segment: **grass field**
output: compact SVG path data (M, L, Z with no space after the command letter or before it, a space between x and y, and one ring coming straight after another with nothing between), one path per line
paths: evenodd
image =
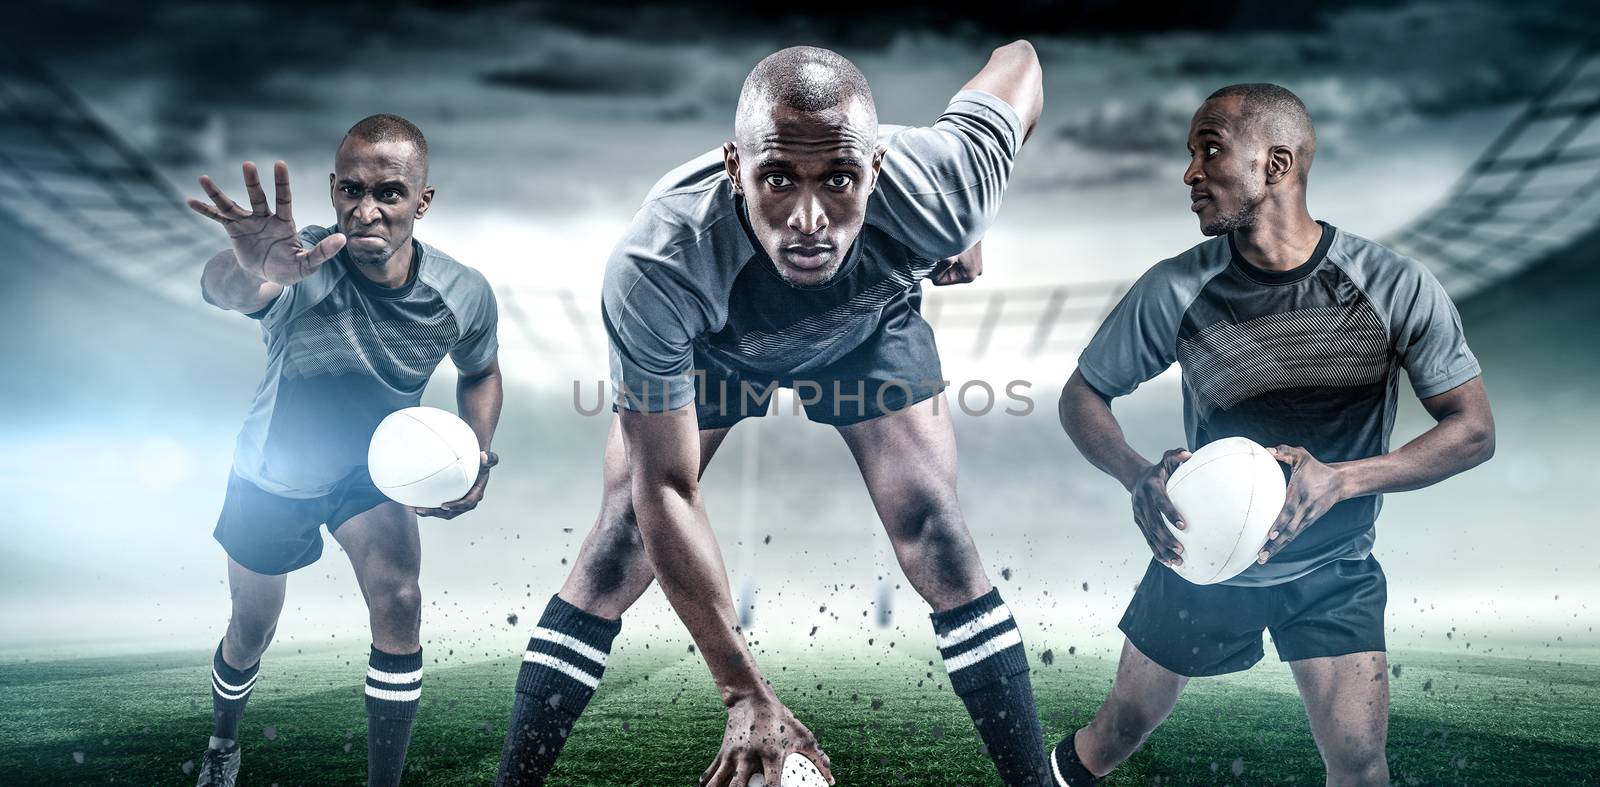
M1567 785L1600 783L1600 665L1586 663L1396 651L1390 757L1396 784ZM0 656L0 784L184 784L208 733L207 650L116 657L47 659ZM837 652L764 655L764 667L786 701L820 736L842 785L995 785L959 700L951 693L932 653L852 654L841 645ZM567 786L691 785L720 743L723 715L697 656L657 649L619 653L550 782ZM1109 784L1321 784L1321 767L1289 673L1269 657L1249 673L1194 682L1168 723L1110 780ZM307 653L275 652L268 661L244 722L244 785L358 785L364 783L365 725L360 689L365 653L328 651ZM510 659L430 667L409 763L408 784L483 785L492 782L517 663ZM1087 719L1107 689L1115 664L1106 657L1055 653L1048 664L1036 652L1034 680L1049 742Z

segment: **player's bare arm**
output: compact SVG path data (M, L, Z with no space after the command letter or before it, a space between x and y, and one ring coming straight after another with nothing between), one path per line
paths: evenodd
M1025 40L1018 40L995 50L982 70L963 86L963 90L977 90L989 93L1005 101L1016 111L1024 126L1024 139L1030 137L1036 126L1044 105L1042 68L1032 44Z
M755 773L763 773L768 784L778 784L784 757L797 751L810 757L831 781L827 758L821 754L814 736L784 707L760 672L740 630L720 550L707 519L699 491L699 441L693 406L658 414L621 410L620 421L629 461L632 498L645 551L663 591L700 650L730 714L723 747L701 780L712 787L743 786Z
M497 357L481 370L459 373L456 392L458 414L472 429L481 448L479 475L470 490L460 499L446 503L437 508L415 508L417 515L451 519L474 509L483 500L491 469L499 463L498 455L491 450L491 443L498 421L504 397L503 382Z
M1437 424L1396 451L1362 460L1323 464L1302 447L1281 445L1271 449L1277 458L1292 468L1285 505L1269 533L1269 539L1257 562L1266 563L1338 502L1356 497L1424 488L1479 465L1493 456L1495 445L1495 430L1492 412L1481 378L1475 378L1449 391L1422 400L1422 404Z
M1031 135L1043 110L1042 69L1032 46L1026 41L1019 40L994 51L985 67L964 85L963 89L984 91L1004 100L1017 112L1024 125L1024 139ZM971 283L983 274L983 254L981 241L961 254L941 261L928 278L936 286Z
M1042 69L1031 44L1024 40L1019 40L994 51L985 67L962 88L984 91L1004 100L1016 111L1024 126L1024 140L1032 134L1043 108ZM941 261L930 275L929 279L936 287L973 282L983 274L983 254L981 241L961 254Z
M302 248L292 213L292 199L286 163L279 161L274 164L275 210L269 206L256 165L252 162L243 163L243 177L250 206L247 210L226 196L207 175L198 180L210 202L188 199L190 209L224 226L232 242L232 248L218 253L208 261L202 279L202 293L208 303L227 309L249 313L260 309L273 301L284 288L308 277L344 247L345 235L334 233L310 249Z
M1091 386L1076 369L1064 387L1059 404L1059 415L1063 428L1081 453L1096 467L1116 479L1131 493L1134 520L1156 558L1168 564L1181 563L1182 546L1164 524L1169 521L1180 530L1186 527L1166 492L1166 481L1178 465L1189 458L1191 452L1181 447L1166 451L1158 462L1149 462L1127 443L1124 433L1107 400Z

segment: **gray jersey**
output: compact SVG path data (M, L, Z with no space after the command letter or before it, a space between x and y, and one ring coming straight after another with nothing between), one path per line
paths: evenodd
M1357 460L1387 453L1396 409L1399 368L1405 369L1416 396L1425 398L1444 393L1480 375L1479 365L1466 343L1456 307L1423 265L1373 242L1323 224L1323 238L1312 258L1293 270L1271 273L1250 265L1237 255L1230 236L1214 238L1151 268L1113 310L1078 360L1083 379L1105 396L1123 396L1177 362L1182 370L1185 429L1191 449L1226 436L1246 436L1267 447L1283 444L1302 446L1323 463ZM1337 559L1364 559L1373 546L1380 495L1339 502L1266 565L1254 565L1226 584L1256 586L1284 583Z
M603 288L603 317L610 340L611 376L618 406L653 411L679 409L695 398L691 369L696 349L738 368L776 376L803 374L837 360L871 336L888 308L909 297L939 261L963 252L979 241L997 213L1024 130L1015 110L995 95L963 90L930 128L881 127L879 141L886 150L875 192L869 198L865 225L831 281L820 287L794 287L783 282L748 229L743 203L726 175L721 150L712 151L679 167L656 184L609 260Z
M363 277L342 252L309 277L285 289L269 306L249 316L260 320L269 364L235 445L234 472L264 490L284 497L305 498L325 495L345 476L366 464L367 448L376 425L392 411L418 404L427 381L447 353L462 371L478 371L489 365L497 353L497 311L493 292L483 275L426 244L415 241L411 278L399 288L385 288ZM308 248L334 232L332 228L306 227L300 233L301 242Z

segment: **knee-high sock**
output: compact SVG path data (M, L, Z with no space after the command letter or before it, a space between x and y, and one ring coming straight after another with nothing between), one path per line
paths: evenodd
M232 668L223 658L220 641L213 658L212 686L213 714L214 725L213 738L236 741L243 713L258 676L259 662L243 670Z
M365 701L368 717L368 787L392 787L399 784L421 693L423 662L421 650L409 655L396 655L383 652L374 646L371 650L365 690Z
M965 705L988 752L1007 787L1042 787L1050 783L1049 768L1028 671L1028 664L1018 628L997 590L953 609L932 614L936 640L953 688Z
M597 617L553 595L528 644L517 682L514 704L496 783L500 787L535 787L542 785L558 756L571 729L588 704L602 676L614 638L620 630L621 621Z

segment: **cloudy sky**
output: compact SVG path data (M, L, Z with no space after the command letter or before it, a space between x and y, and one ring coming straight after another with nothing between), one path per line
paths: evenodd
M1375 2L1319 4L1316 12L1251 1L1170 12L1119 9L1117 4L1026 4L1027 12L963 18L911 4L874 4L875 12L823 19L723 9L712 3L633 4L614 10L485 3L447 12L428 4L221 4L179 1L138 7L88 5L41 18L31 40L42 59L184 190L203 172L235 185L241 159L287 159L303 202L325 205L320 189L342 130L367 113L390 110L414 119L430 137L439 199L420 233L503 283L596 290L605 252L651 182L666 170L727 138L739 83L752 64L777 47L801 43L832 46L855 60L872 81L885 122L926 123L996 45L1024 34L1037 45L1046 69L1047 107L1042 127L1024 151L1004 214L991 235L989 286L1126 278L1199 240L1180 180L1187 119L1209 90L1236 81L1275 80L1300 93L1312 110L1322 141L1312 188L1313 212L1360 234L1381 237L1436 200L1507 119L1596 23L1584 4ZM305 222L327 215L314 207L296 211Z

